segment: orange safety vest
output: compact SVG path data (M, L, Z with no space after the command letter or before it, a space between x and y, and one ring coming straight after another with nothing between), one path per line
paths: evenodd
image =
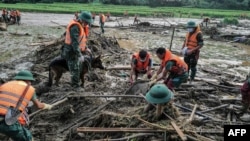
M65 44L70 45L71 45L71 41L72 43L70 33L70 29L73 25L77 25L80 30L78 41L79 43L79 47L82 52L86 50L86 43L87 41L85 33L83 28L81 24L78 22L74 20L71 20L68 26L67 27L65 40Z
M168 60L169 62L169 58L170 59L172 54L171 51L170 52L167 48L166 51L166 52L164 57L161 63L161 67L164 67L166 64Z
M141 71L146 70L147 69L150 58L150 54L148 53L147 53L145 62L141 62L140 60L139 53L134 53L132 56L132 60L133 58L137 59L136 70Z
M185 42L185 46L189 48L187 49L192 49L198 46L198 42L196 38L199 33L201 33L200 28L199 26L198 26L195 32L191 35L189 34L191 33L187 33L186 35Z
M2 10L2 15L6 15L7 14L7 10L5 9Z
M19 10L16 10L16 15L19 16L21 15Z
M188 71L188 67L186 63L185 64L184 60L181 59L177 56L173 54L172 54L170 59L169 60L169 61L173 61L175 62L175 66L172 67L170 71L171 73L180 75L183 74L183 73Z
M104 14L102 14L101 17L101 22L104 23L106 19Z
M10 81L0 86L0 115L5 115L7 112L8 107L13 106L11 107L15 107L23 93L27 85L28 84L23 81ZM26 93L22 102L19 108L19 109L22 113L22 114L18 119L19 123L23 125L25 125L27 122L27 115L25 115L26 111L27 110L25 110L35 91L35 89L31 86L30 86Z

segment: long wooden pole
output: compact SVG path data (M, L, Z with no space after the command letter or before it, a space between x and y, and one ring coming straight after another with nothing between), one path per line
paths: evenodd
M171 51L173 38L174 36L175 30L175 26L173 26L173 29L171 39L170 46L169 50Z

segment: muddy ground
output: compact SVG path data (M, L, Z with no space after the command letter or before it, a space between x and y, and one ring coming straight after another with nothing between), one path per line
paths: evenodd
M139 93L145 94L147 90L147 81L132 88L128 82L129 70L112 70L108 68L115 67L128 66L130 62L130 57L132 53L143 48L148 50L152 53L154 60L154 64L158 64L159 62L155 55L156 48L161 47L169 48L170 46L173 24L176 28L172 45L172 49L175 53L179 52L187 30L183 26L189 19L181 18L138 18L143 22L150 22L151 26L138 26L132 25L133 21L133 17L126 18L116 17L111 17L111 21L105 23L105 34L100 36L100 29L93 27L91 30L91 34L88 45L93 51L95 56L102 55L102 60L104 65L108 70L95 69L86 76L85 92L76 93L70 89L70 73L65 73L60 81L60 85L51 88L45 87L48 77L48 67L49 63L52 59L60 54L61 41L51 43L51 41L60 40L67 24L74 16L69 14L22 13L22 18L21 25L12 25L8 26L8 31L4 32L1 31L0 46L0 76L1 82L9 81L15 73L22 69L28 69L32 71L36 79L33 85L37 88L37 93L40 100L51 104L68 97L67 101L55 107L50 111L43 111L31 116L31 124L27 127L31 130L36 141L55 141L112 140L135 140L139 141L152 140L181 140L170 123L171 120L164 115L158 122L154 117L154 109L147 113L143 113L143 109L146 104L145 100L139 96ZM193 84L184 83L180 88L176 89L174 103L178 106L189 108L191 112L182 108L166 108L165 113L174 119L176 125L180 127L189 140L223 140L223 125L228 124L244 124L248 123L239 119L235 113L241 105L239 87L244 81L250 69L250 46L246 43L232 43L232 37L220 35L249 35L250 21L246 20L241 20L239 26L218 26L218 24L209 24L209 27L203 28L204 34L205 44L202 49L198 67L197 78ZM153 133L142 133L117 132L109 133L83 132L77 131L77 127L116 127L139 128L164 129L165 132ZM193 121L185 125L185 121L189 118L192 110L197 103L197 111L203 111L203 114L195 114ZM93 96L106 96L108 95L132 95L140 97L122 97L118 98L110 97L103 97L99 98ZM212 26L216 28L220 34L216 34L214 39L210 39ZM206 111L206 110L222 105L226 105L218 110ZM219 23L220 19L213 19L214 23ZM33 106L30 110L30 114L36 110ZM153 125L145 122L146 121L157 124ZM202 19L194 19L198 23ZM98 25L97 19L94 24ZM177 118L178 113L181 115Z

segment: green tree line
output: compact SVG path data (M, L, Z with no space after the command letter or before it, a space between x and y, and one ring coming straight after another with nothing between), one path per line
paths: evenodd
M105 4L124 5L141 5L153 7L168 6L178 6L178 7L182 6L187 7L206 8L226 9L246 10L250 10L250 0L1 0L5 3L15 3L19 2L26 3L24 2L31 3L51 3L56 2L75 3L101 3Z

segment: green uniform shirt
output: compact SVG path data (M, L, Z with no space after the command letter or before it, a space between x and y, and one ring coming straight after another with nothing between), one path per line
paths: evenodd
M165 66L165 70L170 71L175 64L175 62L173 61L168 61Z

